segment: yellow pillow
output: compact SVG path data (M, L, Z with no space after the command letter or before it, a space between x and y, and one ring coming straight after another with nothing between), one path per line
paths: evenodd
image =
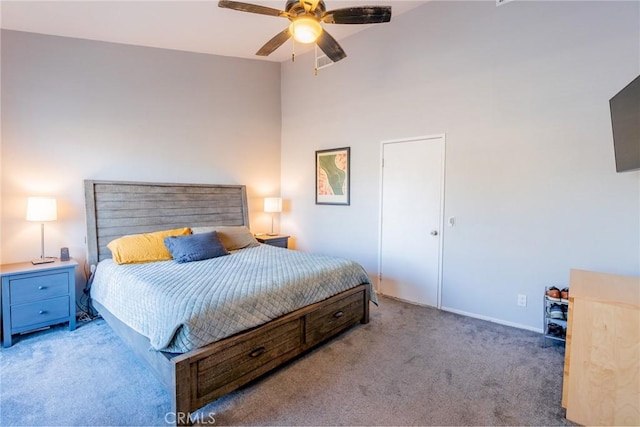
M116 263L121 264L139 263L161 261L173 259L170 253L164 243L164 238L171 236L179 236L192 234L190 228L178 228L180 229L165 230L156 232L123 236L108 243L107 247L111 250L113 259Z

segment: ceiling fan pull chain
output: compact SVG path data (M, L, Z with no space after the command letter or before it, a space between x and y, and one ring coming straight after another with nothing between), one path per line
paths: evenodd
M292 62L295 62L295 39L292 38Z
M317 43L314 47L315 50L314 51L315 64L314 69L314 76L317 76L318 74L318 47Z

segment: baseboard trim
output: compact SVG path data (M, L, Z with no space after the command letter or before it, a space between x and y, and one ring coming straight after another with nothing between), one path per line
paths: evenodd
M538 333L543 333L543 328L537 328L526 325L495 318L455 309L447 307L440 307L441 310L465 316L503 325L517 328L527 330ZM376 290L377 295L385 297L413 305L437 309L437 307L418 303L387 295Z
M425 304L423 304L416 302L400 298L393 296L387 295L383 293L379 292L377 292L378 297L379 296L383 296L390 299L401 302L417 306L425 307L429 308L438 309L436 306Z
M447 307L441 307L442 310L445 311L461 315L491 322L504 325L539 333L543 333L543 328L537 328L522 324L503 320L487 316L480 315L473 313L463 311Z

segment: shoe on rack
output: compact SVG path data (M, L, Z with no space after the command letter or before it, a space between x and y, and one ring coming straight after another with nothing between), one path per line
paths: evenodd
M561 299L561 293L560 291L557 287L553 286L546 291L546 295L547 299L554 301L560 301Z
M568 306L566 304L562 304L561 307L563 314L563 318L566 320L568 320Z
M561 304L557 304L553 304L552 303L548 309L548 313L550 318L559 319L564 319L564 312Z
M557 337L563 337L564 335L564 329L559 325L555 323L549 323L547 326L547 335L549 335Z
M569 289L567 286L560 291L561 302L569 303Z

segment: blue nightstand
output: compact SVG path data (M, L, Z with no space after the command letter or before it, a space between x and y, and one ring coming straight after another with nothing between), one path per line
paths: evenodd
M264 244L285 248L288 248L288 240L290 236L284 235L272 235L272 236L265 234L260 235L255 235L257 241Z
M56 260L52 263L34 265L29 262L23 263L7 264L0 266L0 272L2 283L2 303L3 347L10 347L12 343L12 335L19 333L31 331L47 326L62 323L69 322L69 330L74 330L76 325L75 294L75 269L78 264L75 260L65 261Z

